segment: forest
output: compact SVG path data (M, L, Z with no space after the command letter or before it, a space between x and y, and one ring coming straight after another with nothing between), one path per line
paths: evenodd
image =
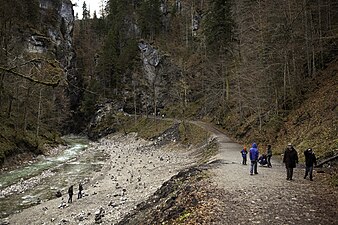
M184 0L108 0L100 12L91 13L84 2L82 9L82 17L75 16L74 30L69 30L69 21L59 18L55 10L67 1L46 1L46 7L37 0L21 1L1 1L0 16L0 132L0 160L25 149L38 153L42 150L43 144L57 142L61 134L85 132L94 114L103 103L112 102L118 109L130 114L145 115L164 115L171 118L209 120L241 141L275 142L290 114L296 110L307 100L308 96L327 81L335 88L337 84L337 74L326 74L320 73L338 58L338 2L333 0L288 0L278 1L256 0ZM332 149L337 147L336 97L332 97L338 89L332 89L326 115L331 115L327 132L320 134L320 138L326 140L325 148ZM153 49L158 55L158 62L148 71L140 46ZM56 48L55 43L66 40L72 34L72 49L67 45ZM51 41L50 26L63 35ZM299 118L312 118L305 111ZM27 37L35 37L28 40L35 45L27 44Z

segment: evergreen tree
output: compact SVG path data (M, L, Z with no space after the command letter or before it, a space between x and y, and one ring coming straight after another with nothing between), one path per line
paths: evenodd
M205 31L206 43L208 47L210 53L223 54L227 51L227 48L231 42L233 37L234 22L231 16L231 1L227 0L211 0L210 3L205 24Z
M90 18L90 13L88 9L87 8L86 2L84 0L82 8L82 10L83 8L82 15L83 18L81 19L86 20Z
M158 0L143 0L140 6L139 13L139 18L138 25L140 26L142 34L142 37L152 39L159 33L161 26L161 20L160 1Z
M100 73L101 81L107 91L106 94L110 95L112 90L114 94L116 94L123 90L125 82L121 82L125 80L125 78L133 69L134 60L137 54L137 48L135 30L133 32L134 22L131 3L117 0L110 0L108 3L108 12L107 21L109 30L105 41L100 62Z

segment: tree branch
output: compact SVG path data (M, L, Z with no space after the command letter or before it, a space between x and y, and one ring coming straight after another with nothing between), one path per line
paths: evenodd
M4 68L0 66L0 70L7 72L20 77L30 81L36 83L44 85L53 87L57 87L59 84L60 83L60 79L58 79L58 80L54 82L50 82L38 80L31 77L26 76L18 72L14 71L12 70L14 69L10 69Z

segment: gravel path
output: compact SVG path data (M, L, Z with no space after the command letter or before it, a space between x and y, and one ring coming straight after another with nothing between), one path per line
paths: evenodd
M258 166L258 175L249 176L250 165L241 165L241 156L240 152L242 148L239 144L235 143L218 130L207 124L200 122L195 123L212 132L219 142L220 152L214 159L221 159L223 163L218 167L212 170L214 182L225 191L224 198L224 219L223 224L317 224L338 224L338 189L322 184L318 181L321 175L314 172L314 181L304 180L304 168L297 167L294 172L294 181L286 181L286 173L284 165L274 156L272 162L272 168L262 167ZM266 149L260 149L261 152Z

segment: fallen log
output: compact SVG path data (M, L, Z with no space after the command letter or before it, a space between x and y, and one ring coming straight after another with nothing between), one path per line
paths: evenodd
M337 155L330 157L322 161L315 166L316 167L320 167L325 164L336 159L338 159L338 153Z

